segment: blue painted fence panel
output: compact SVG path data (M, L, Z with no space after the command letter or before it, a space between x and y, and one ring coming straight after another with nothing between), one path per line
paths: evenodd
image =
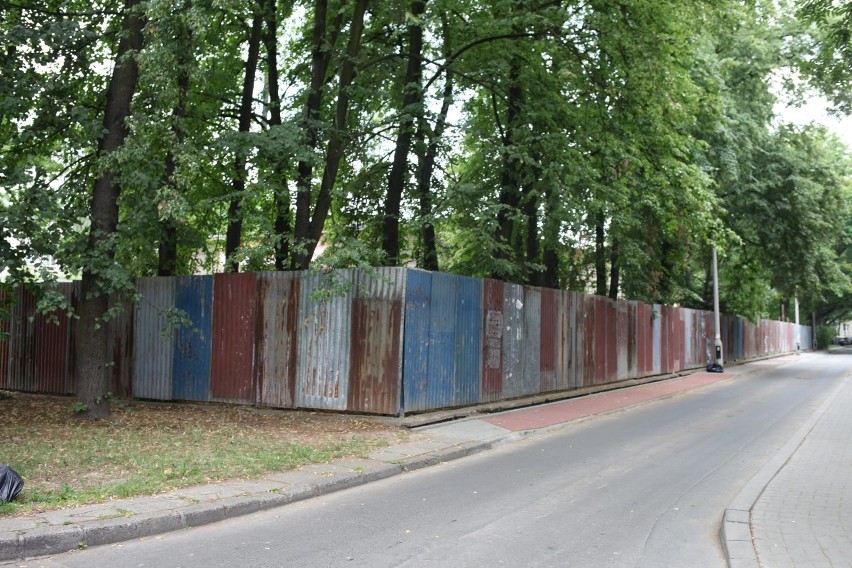
M429 315L429 350L427 403L429 408L451 407L454 391L456 297L457 288L455 278L452 274L432 274L432 297Z
M432 276L429 272L411 269L407 271L405 299L403 358L403 399L401 405L404 412L422 411L429 408L428 386L430 381L429 370Z
M209 276L183 276L175 278L175 308L181 311L188 321L176 330L172 374L172 398L176 400L207 401L210 397L210 377L213 277Z
M482 280L463 276L455 276L456 294L456 313L454 335L454 383L452 406L477 404L480 400L482 364L481 358L483 337L482 322Z

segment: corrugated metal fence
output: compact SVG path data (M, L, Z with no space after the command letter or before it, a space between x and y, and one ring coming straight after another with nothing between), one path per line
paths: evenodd
M708 312L639 303L404 268L341 270L326 273L296 272L231 274L138 279L139 301L109 323L114 394L145 399L211 401L395 415L454 407L603 384L706 366L713 346L713 316ZM21 288L14 293L11 319L0 320L0 332L11 334L9 340L0 342L0 389L65 394L74 393L73 359L76 324L63 313L36 316L34 296ZM753 324L742 318L724 315L721 326L726 361L794 351L797 330L803 347L811 346L811 327L765 320ZM78 302L79 284L69 282L58 289L74 305Z

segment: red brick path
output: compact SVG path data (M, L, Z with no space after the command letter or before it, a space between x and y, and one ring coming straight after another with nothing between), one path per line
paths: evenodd
M680 378L662 381L580 397L546 405L528 408L482 419L484 421L512 431L519 431L542 428L626 407L650 400L701 387L735 377L730 373L710 373L702 372Z

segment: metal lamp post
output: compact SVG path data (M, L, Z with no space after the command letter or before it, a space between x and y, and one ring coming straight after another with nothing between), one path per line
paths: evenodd
M714 246L712 251L714 307L715 329L715 363L721 368L723 364L722 345L720 327L719 296L718 275L717 256L717 252Z
M800 336L799 317L799 305L797 295L794 295L795 319L795 326L796 324L795 333L795 343L796 355L800 355L800 344L801 340Z

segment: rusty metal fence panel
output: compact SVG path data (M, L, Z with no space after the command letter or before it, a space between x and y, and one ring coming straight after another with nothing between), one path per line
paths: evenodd
M256 363L257 402L261 405L282 408L293 408L295 404L296 374L298 351L298 313L300 281L296 272L267 272L259 274L258 285L258 329Z
M350 340L349 386L347 400L347 410L360 412L384 414L396 414L399 410L401 382L403 307L406 271L400 268L383 268L368 272L361 269L355 273L356 285L352 300L352 314ZM478 373L470 379L479 382ZM471 320L478 320L478 317L465 316Z
M557 302L557 290L542 288L539 292L540 333L539 368L538 374L540 379L539 392L548 392L557 390L557 356L560 349L561 337L561 314Z
M171 400L172 390L171 382L174 353L174 331L168 318L174 307L175 279L163 277L138 278L136 286L140 298L135 308L133 341L134 357L133 396L137 398L164 400Z
M503 355L504 317L503 306L504 302L503 287L503 282L486 278L483 283L483 338L481 401L486 402L500 399L503 388Z
M222 402L254 403L256 392L254 381L254 350L257 319L257 273L232 273L230 274L217 274L213 276L212 347L210 362L210 399Z

